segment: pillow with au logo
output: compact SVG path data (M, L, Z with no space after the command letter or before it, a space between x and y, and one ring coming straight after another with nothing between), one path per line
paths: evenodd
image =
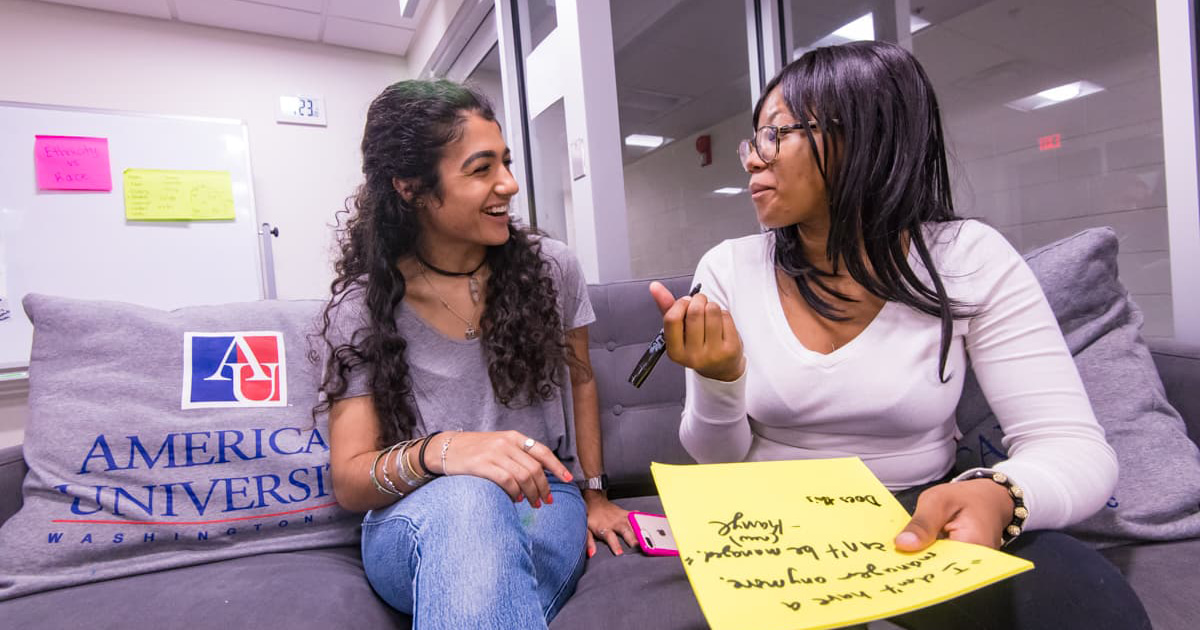
M81 583L254 554L357 543L359 517L339 509L332 494L326 423L312 420L320 368L307 360L308 332L322 303L315 301L271 301L187 308L167 312L125 304L29 295L23 303L35 330L30 373L30 410L23 452L30 470L23 485L23 508L0 528L0 600Z

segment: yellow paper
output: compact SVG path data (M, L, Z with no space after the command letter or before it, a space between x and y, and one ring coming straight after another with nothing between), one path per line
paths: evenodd
M892 541L910 519L906 511L858 458L679 466L653 463L652 471L689 580L708 622L714 630L791 630L829 628L884 618L940 602L1033 568L1028 561L978 545L941 540L919 553L896 552Z
M124 173L124 191L126 219L136 221L216 220L233 220L235 216L231 178L229 171L126 169Z

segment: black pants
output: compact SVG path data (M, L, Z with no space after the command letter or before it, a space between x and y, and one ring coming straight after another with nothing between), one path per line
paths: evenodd
M1099 553L1071 536L1058 531L1036 531L1022 534L1003 550L1034 563L1034 569L946 602L892 618L891 622L912 630L952 629L957 630L1107 630L1149 630L1151 625L1142 603L1117 569ZM921 486L896 493L896 498L912 513L919 493L930 486Z

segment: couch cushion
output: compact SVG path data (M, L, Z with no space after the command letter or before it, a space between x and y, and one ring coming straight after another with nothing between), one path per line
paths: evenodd
M48 589L254 554L356 543L359 518L338 508L332 496L325 423L312 420L319 368L307 359L307 334L321 303L272 301L188 308L167 312L118 303L85 301L29 295L24 303L35 330L30 371L29 416L23 453L29 468L23 487L24 504L0 529L0 600Z
M374 594L364 575L356 546L294 552L265 554L182 568L163 573L125 577L39 593L0 603L0 616L6 627L34 630L69 628L123 629L128 627L230 630L242 628L324 629L350 627L366 629L410 628L409 618L392 610Z
M1173 340L1156 339L1148 342L1167 396L1172 406L1179 412L1187 426L1188 435L1195 442L1200 442L1200 387L1195 386L1200 382L1200 346Z
M1200 598L1196 598L1196 566L1200 558L1200 538L1173 542L1130 545L1106 549L1102 552L1120 569L1143 603L1156 630L1193 630L1200 615Z
M563 629L575 630L629 628L643 628L659 630L700 630L708 627L678 557L645 555L636 550L628 550L622 556L614 556L606 545L598 545L596 554L588 560L587 568L573 594L551 625L552 630ZM618 505L626 509L663 514L661 502L655 495L617 500Z
M649 344L662 327L662 316L648 292L649 280L589 286L590 299L598 319L589 331L591 364L596 376L603 435L605 469L613 486L613 496L626 496L654 492L648 465L653 461L668 463L694 463L679 441L678 432L684 397L684 369L664 355L641 388L635 388L627 379ZM661 281L676 295L685 294L690 288L690 276L679 276Z
M22 502L21 491L21 483L27 471L27 467L24 461L20 444L8 447L0 448L0 525L19 510Z
M1099 512L1068 530L1101 546L1132 540L1166 540L1200 536L1200 452L1188 436L1179 414L1168 403L1151 354L1139 335L1143 317L1117 278L1118 239L1110 228L1090 229L1027 254L1026 259L1043 287L1076 363L1095 413L1118 457L1120 473L1113 499ZM974 378L968 378L958 409L958 424L965 437L960 441L958 463L961 468L991 465L1005 456L1001 431Z

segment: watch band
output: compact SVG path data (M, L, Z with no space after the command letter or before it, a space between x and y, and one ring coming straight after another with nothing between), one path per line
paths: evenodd
M598 490L603 491L608 489L609 485L607 475L603 473L601 475L587 478L580 484L584 489Z

